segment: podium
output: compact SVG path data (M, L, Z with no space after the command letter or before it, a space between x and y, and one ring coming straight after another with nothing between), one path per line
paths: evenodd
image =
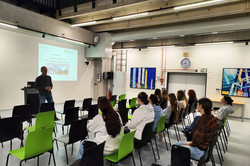
M20 89L24 91L24 102L25 104L29 104L31 109L31 114L37 114L39 111L40 102L39 99L39 91L36 89L32 87L23 87L25 88Z

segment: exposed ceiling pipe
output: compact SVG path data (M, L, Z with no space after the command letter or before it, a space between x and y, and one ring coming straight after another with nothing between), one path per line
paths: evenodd
M216 33L232 31L236 31L250 29L250 17L240 17L242 18L227 19L223 20L219 20L190 24L186 24L174 26L165 27L142 30L133 31L120 33L116 33L112 35L112 41L117 42L136 40L150 39L155 38L161 38L172 37L189 35L202 34Z

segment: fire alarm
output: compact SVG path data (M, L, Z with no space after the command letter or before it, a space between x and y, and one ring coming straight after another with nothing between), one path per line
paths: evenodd
M98 36L94 36L93 42L97 44L99 41L99 37Z

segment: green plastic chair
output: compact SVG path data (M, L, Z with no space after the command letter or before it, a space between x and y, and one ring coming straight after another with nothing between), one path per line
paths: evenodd
M28 133L25 144L25 146L21 148L15 150L9 151L6 162L6 166L8 166L8 160L10 155L12 155L20 159L20 166L21 166L22 162L35 157L38 157L37 160L37 165L39 165L39 157L42 154L46 152L50 152L49 163L50 165L50 161L51 155L52 153L54 164L55 165L56 165L53 150L52 137L53 127L49 127L51 128L40 129L42 130L36 130Z
M138 106L137 105L137 98L132 98L131 101L130 105L127 106L127 108L130 108Z
M126 94L121 94L119 97L119 99L116 103L118 104L119 101L126 99Z
M115 104L115 101L110 101L110 102L112 106L113 108Z
M41 129L50 127L54 127L54 121L55 111L49 111L47 112L42 112L37 114L36 123L35 121L35 126L27 127L25 127L25 129L31 132L32 131L38 130Z
M159 120L157 124L157 132L155 134L163 133L166 146L166 147L168 151L168 146L166 140L164 130L165 132L165 122L167 115L163 115ZM160 158L158 148L156 140L156 137L154 137L155 142L158 155L159 160Z
M108 160L112 163L116 163L120 161L121 159L130 154L132 155L132 157L134 165L135 165L134 156L133 157L134 143L134 137L136 130L133 131L129 133L125 134L124 134L121 140L119 145L118 152L116 154L108 156L104 156L104 158Z

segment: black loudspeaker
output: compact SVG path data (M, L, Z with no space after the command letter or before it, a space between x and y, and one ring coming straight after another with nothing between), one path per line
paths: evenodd
M103 75L103 79L113 79L113 72L104 72Z

